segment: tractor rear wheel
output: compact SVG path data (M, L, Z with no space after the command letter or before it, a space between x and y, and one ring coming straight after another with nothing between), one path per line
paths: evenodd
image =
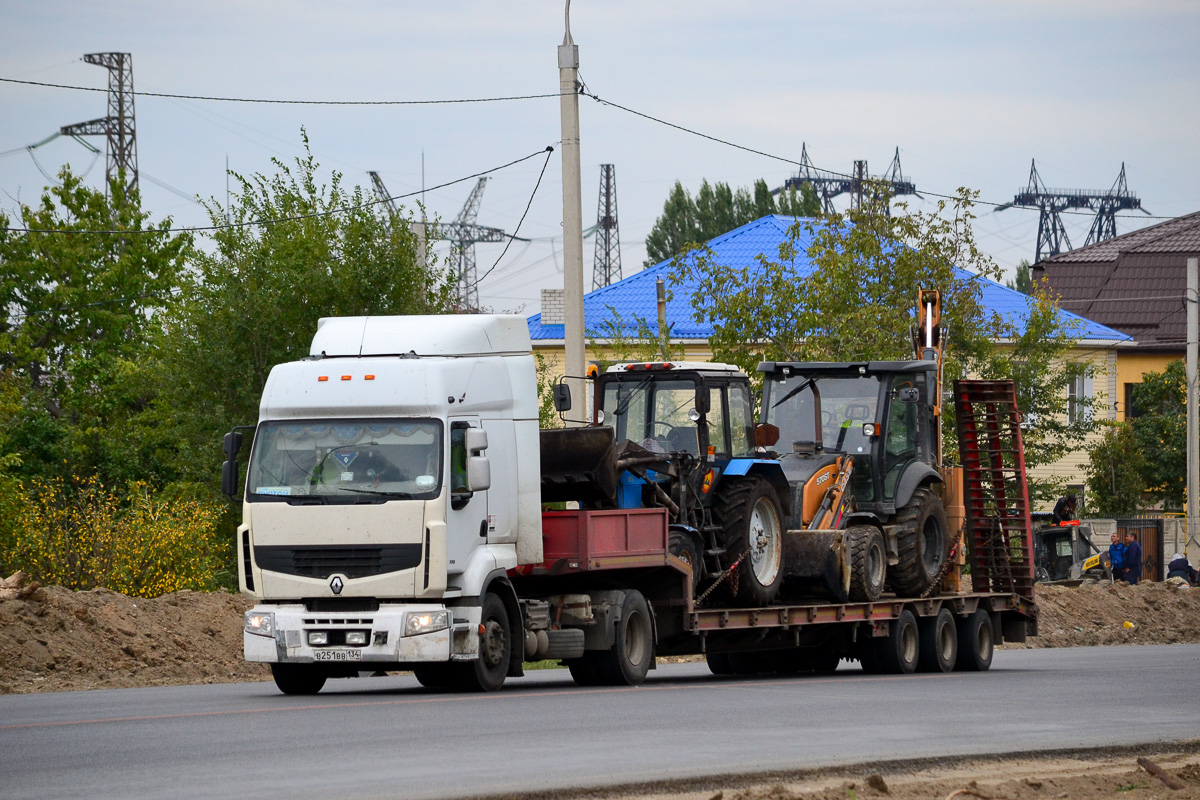
M887 579L893 590L901 597L919 597L926 593L941 576L949 553L950 544L945 510L940 497L932 487L924 486L917 489L908 503L897 512L896 518L898 525L897 541L898 563L888 568Z
M755 606L767 605L774 601L783 583L782 555L783 551L783 516L780 504L772 485L758 475L723 481L714 505L714 517L722 528L720 545L726 550L725 559L729 565L741 558L734 580L736 586L735 599L744 605Z

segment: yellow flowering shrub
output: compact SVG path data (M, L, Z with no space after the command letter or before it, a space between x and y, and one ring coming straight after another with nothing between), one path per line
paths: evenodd
M151 597L181 589L216 590L229 545L219 534L218 524L223 510L219 503L184 499L166 499L153 493L145 483L133 483L120 493L89 477L68 485L63 482L34 480L27 488L25 500L14 527L3 543L7 552L0 554L0 561L10 569L22 569L42 582L79 590L103 587L132 596Z

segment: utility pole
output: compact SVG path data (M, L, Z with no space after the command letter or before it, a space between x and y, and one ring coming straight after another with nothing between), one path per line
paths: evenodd
M1197 538L1197 527L1200 523L1200 423L1198 407L1198 354L1200 350L1200 323L1198 319L1198 304L1200 288L1200 258L1187 258L1187 293L1185 299L1187 310L1186 376L1187 382L1187 412L1186 416L1187 434L1187 537L1185 541L1185 554L1191 540Z
M106 179L106 193L114 179L121 177L126 194L138 188L138 176L132 69L132 57L130 53L95 53L83 55L84 62L105 67L109 72L108 113L106 117L61 127L60 134L72 136L99 135L107 136Z
M585 384L583 378L585 374L583 283L581 171L578 101L578 78L579 54L569 29L569 0L565 0L565 33L563 42L558 48L562 151L565 322L564 326L565 372L572 392L574 408L586 412ZM568 419L568 425L584 425L586 414L577 412L573 419Z

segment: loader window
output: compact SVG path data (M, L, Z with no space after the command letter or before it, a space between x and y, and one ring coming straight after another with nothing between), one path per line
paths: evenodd
M915 388L911 376L897 376L892 379L888 417L884 433L884 469L883 492L885 500L895 498L896 488L905 468L918 454L918 402L905 402L900 399L900 390Z

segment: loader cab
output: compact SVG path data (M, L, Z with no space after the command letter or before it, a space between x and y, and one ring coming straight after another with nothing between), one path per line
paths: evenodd
M935 457L936 422L931 401L937 365L931 361L839 363L765 362L758 367L764 374L762 422L779 428L777 449L790 485L801 486L840 456L848 456L854 461L850 487L857 509L891 515L897 505L907 501L912 476L905 476L915 467L927 473Z
M684 453L703 461L726 463L732 459L754 457L754 425L751 393L748 377L735 367L722 364L679 362L640 362L613 366L596 377L596 423L614 427L616 441L629 440L653 452Z

